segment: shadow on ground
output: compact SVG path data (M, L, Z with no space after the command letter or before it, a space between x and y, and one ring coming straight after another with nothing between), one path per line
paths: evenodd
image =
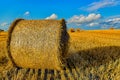
M109 63L110 61L114 61L120 58L120 46L108 46L104 47L98 47L86 50L79 51L78 49L77 53L69 53L70 55L69 54L68 59L70 59L75 66L79 67L83 66L94 67L100 67L98 66L103 65Z
M82 50L79 51L78 49L77 53L69 53L69 55L66 60L66 68L65 66L64 70L59 71L55 70L41 69L26 69L13 67L13 68L6 72L4 76L0 77L0 79L12 79L19 80L17 79L23 80L27 80L25 79L32 80L33 77L33 80L49 80L47 79L54 80L81 80L79 79L86 80L105 80L109 78L110 79L116 78L114 77L116 76L111 77L112 73L113 74L115 73L110 72L110 75L109 72L106 72L106 74L102 73L103 72L99 73L100 72L96 73L92 73L91 70L86 71L86 69L93 67L93 70L102 65L104 65L111 62L112 60L113 62L116 61L118 59L120 59L120 46L108 46L104 47L98 47L86 50L84 50L80 51ZM103 75L101 74L109 76L107 78L104 76L100 76Z

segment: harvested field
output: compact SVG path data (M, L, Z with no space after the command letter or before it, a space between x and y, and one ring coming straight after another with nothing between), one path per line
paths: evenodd
M119 80L120 78L120 30L93 30L89 31L85 30L81 32L79 32L69 33L70 37L70 45L68 57L67 56L66 63L67 63L65 69L59 71L55 70L47 69L38 69L22 68L10 67L10 65L8 66L6 61L3 60L4 66L1 62L0 65L1 74L0 78L3 79L10 79L17 80L15 79L28 80L35 80L39 79L46 80L84 80ZM3 46L5 45L1 44L2 47L0 49L2 52L0 52L1 55L5 56L4 54L5 52ZM8 67L5 69L1 68L3 67Z

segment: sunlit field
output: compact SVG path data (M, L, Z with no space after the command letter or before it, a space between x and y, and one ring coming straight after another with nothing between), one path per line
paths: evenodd
M41 69L25 69L12 67L12 63L9 60L6 55L7 53L6 48L7 32L0 32L0 80L3 79L5 79L10 80L8 79L17 80L43 80L41 79L50 80L91 80L119 80L120 78L120 30L82 30L73 32L68 31L68 32L70 36L70 42L69 49L68 53L69 53L66 57L66 62L67 64L64 70L59 71L55 70Z
M87 31L73 32L69 32L71 39L71 46L72 44L71 48L72 47L71 51L72 49L79 50L85 50L94 48L99 47L105 47L109 46L107 47L112 46L120 46L120 40L119 42L120 38L120 30L89 30Z

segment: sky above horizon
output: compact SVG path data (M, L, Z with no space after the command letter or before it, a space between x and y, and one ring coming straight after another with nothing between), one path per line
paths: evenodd
M120 29L120 0L58 0L60 1L52 0L1 0L0 3L0 29L8 30L8 29L10 25L14 20L18 18L31 19L60 19L64 18L65 19L67 23L67 27L70 28L78 28L90 30L93 29L107 29L111 27L113 27L117 29Z

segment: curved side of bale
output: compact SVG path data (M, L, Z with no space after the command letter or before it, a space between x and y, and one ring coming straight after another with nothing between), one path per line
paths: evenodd
M23 19L15 21L13 25L10 25L15 27L11 27L9 31L8 44L8 55L11 59L14 64L19 67L30 68L34 68L51 69L55 69L59 70L62 69L63 63L64 65L64 61L63 59L67 53L68 47L69 36L66 30L66 26L65 21L64 19L60 20L21 20Z
M61 63L60 64L62 65L63 69L66 64L66 60L64 59L66 59L68 55L67 56L68 52L69 46L70 45L69 40L70 37L67 31L66 22L64 19L59 20L61 21L60 24L61 22L61 26L65 26L61 28L61 32L60 37L61 37L60 41L59 52L60 50L60 55L58 55L58 59L59 59Z
M7 50L8 53L6 54L8 58L12 61L13 65L13 66L17 66L16 65L11 55L10 47L11 37L13 31L16 25L22 20L25 20L23 19L16 19L10 26L10 27L8 31L7 46L6 44Z
M69 47L69 37L70 37L68 33L67 32L66 22L63 18L61 21L61 26L65 26L63 27L62 28L61 41L62 42L59 42L64 44L60 44L60 45L62 49L61 48L62 52L62 56L65 57L66 57Z

